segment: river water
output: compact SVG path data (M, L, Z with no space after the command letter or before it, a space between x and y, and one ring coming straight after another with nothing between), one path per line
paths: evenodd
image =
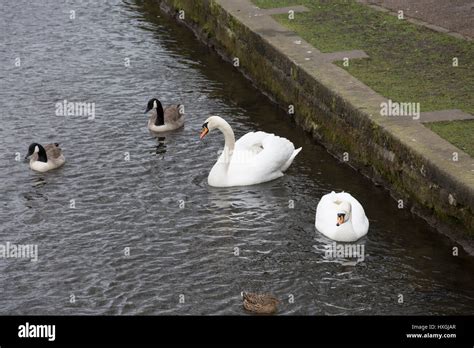
M2 150L0 158L1 199L0 222L0 243L37 244L39 261L9 258L0 259L0 314L242 314L240 291L270 292L281 299L281 314L349 315L354 314L474 314L474 260L460 249L458 257L451 254L456 245L405 210L399 209L388 193L326 153L232 67L197 41L191 33L164 17L154 1L44 1L9 0L1 3L1 126ZM257 186L219 189L208 187L206 177L224 143L222 135L215 131L202 142L198 136L203 121L214 113L229 120L237 137L256 129L283 135L304 149L283 178ZM333 259L325 255L325 247L332 242L314 230L314 212L320 196L333 190L344 190L353 194L364 206L371 225L368 236L359 242L365 249L365 260ZM156 95L165 103L184 103L187 120L185 128L159 140L146 129L147 117L143 114L147 100ZM60 142L68 162L62 169L44 174L33 173L23 159L30 142ZM64 101L94 103L94 117L57 115L57 104Z

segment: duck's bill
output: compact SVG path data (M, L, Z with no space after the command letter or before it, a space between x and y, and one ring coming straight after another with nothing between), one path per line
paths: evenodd
M148 108L147 108L144 113L145 114L146 114L152 109Z
M209 129L207 127L203 127L200 134L200 139L202 139L209 133Z

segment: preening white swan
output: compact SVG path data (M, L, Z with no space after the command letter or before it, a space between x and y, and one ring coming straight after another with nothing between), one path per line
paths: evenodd
M315 225L317 230L326 236L336 241L345 242L354 242L367 234L369 227L369 222L362 206L355 198L348 193L342 192L336 194L334 191L323 196L318 204L316 212Z
M213 129L219 129L224 135L225 142L224 150L211 170L208 177L208 185L218 187L241 186L263 183L283 176L283 172L290 166L296 156L301 150L301 148L295 150L293 143L284 138L263 132L250 132L243 136L236 142L232 128L225 120L217 116L211 116L205 122L202 127L200 138L202 139Z

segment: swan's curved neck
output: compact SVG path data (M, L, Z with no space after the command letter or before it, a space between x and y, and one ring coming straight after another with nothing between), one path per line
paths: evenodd
M234 150L235 144L235 138L234 133L231 127L225 120L221 119L220 119L216 127L217 128L224 134L225 143L225 147L224 152L225 150L230 151L230 152Z

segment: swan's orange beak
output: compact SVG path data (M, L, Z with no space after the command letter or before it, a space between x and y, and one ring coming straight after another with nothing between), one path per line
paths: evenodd
M337 222L336 226L340 226L341 225L345 222L344 220L345 214L337 214Z
M209 133L209 129L207 127L203 127L200 134L200 139L202 139Z

